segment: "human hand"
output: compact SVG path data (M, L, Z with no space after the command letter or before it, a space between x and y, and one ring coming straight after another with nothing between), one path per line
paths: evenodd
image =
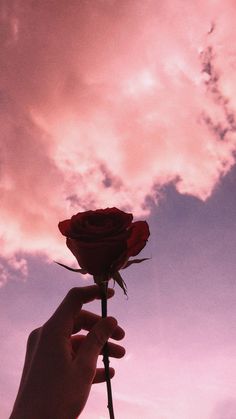
M50 319L41 327L33 331L28 338L26 356L19 390L10 419L76 419L82 411L88 398L92 384L105 381L105 368L97 368L97 359L109 337L118 340L122 339L125 333L122 328L117 325L117 321L111 317L103 318L88 311L82 310L82 305L100 298L100 291L98 285L86 286L88 287L72 288ZM125 353L125 349L121 346L108 341L109 357L121 358ZM76 334L83 329L90 332L85 336ZM108 299L114 295L114 289L108 289ZM114 370L110 367L110 377L114 376Z

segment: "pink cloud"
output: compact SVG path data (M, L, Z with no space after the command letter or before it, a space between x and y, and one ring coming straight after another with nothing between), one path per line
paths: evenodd
M196 1L189 3L164 1L160 2L114 1L66 2L61 0L46 2L25 1L7 2L1 6L0 17L3 29L0 52L2 65L0 98L1 112L0 123L2 136L1 147L1 242L2 254L9 258L17 251L43 252L52 258L66 256L63 243L57 230L57 222L80 210L114 205L133 211L137 216L149 214L146 197L151 197L158 203L158 191L167 183L174 182L179 193L191 194L204 200L210 196L216 184L235 162L234 153L236 149L235 90L236 35L235 24L236 13L233 1L213 2Z

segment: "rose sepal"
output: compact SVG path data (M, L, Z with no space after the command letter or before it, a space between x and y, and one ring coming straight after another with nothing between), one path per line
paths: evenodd
M82 269L76 269L69 267L66 265L56 261L54 261L54 262L63 267L67 269L68 270L79 273L83 274L87 274L88 272L84 269L80 268Z
M136 259L128 260L121 268L121 269L125 269L135 263L140 263L146 260L148 260L151 258L143 258L141 259Z
M114 281L118 283L118 284L122 289L123 290L125 295L127 295L127 286L125 282L122 277L118 271L114 272L116 273L113 273L112 277Z
M103 274L99 275L93 275L94 281L97 285L101 286L105 283L109 281L111 278L111 276L107 274Z
M115 272L111 274L109 274L93 275L94 281L96 284L100 286L100 288L104 286L105 284L109 282L110 279L113 279L115 283L116 281L120 287L121 287L125 294L126 296L127 294L127 286L125 282L122 277L118 271Z

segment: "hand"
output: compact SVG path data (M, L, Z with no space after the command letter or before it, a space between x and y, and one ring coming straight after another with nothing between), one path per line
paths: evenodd
M41 327L33 331L29 336L23 373L16 401L10 419L75 419L82 411L88 398L92 384L106 381L104 368L96 368L97 359L109 337L120 341L124 336L124 330L117 325L117 321L111 317L103 318L88 311L82 310L82 305L100 298L100 291L97 285L80 288L73 288L67 295L51 318ZM108 345L110 357L120 358L125 354L125 350L122 346L109 342ZM83 329L90 332L85 336L76 334ZM108 299L114 295L114 289L108 289ZM110 367L110 377L114 376L114 370Z

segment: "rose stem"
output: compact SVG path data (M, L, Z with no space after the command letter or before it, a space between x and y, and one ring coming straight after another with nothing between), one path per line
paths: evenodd
M103 348L103 361L105 369L106 383L107 387L108 403L107 408L108 406L110 417L110 419L115 419L113 408L112 393L110 377L109 372L109 364L108 347L108 343L106 342ZM107 317L107 295L108 281L103 281L100 286L101 292L101 297L102 297L101 301L102 317Z

